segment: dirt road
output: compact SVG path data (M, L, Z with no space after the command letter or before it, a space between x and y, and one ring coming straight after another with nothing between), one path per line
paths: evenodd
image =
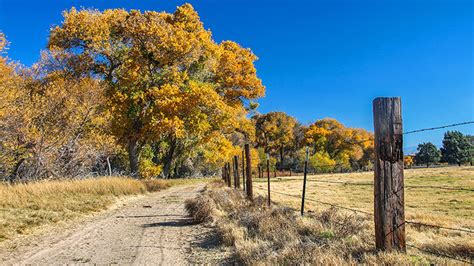
M124 203L121 207L107 211L73 228L70 228L64 232L53 232L31 244L20 247L14 251L4 255L2 264L39 264L43 265L84 263L89 264L162 265L183 265L193 263L206 263L225 260L225 251L217 246L217 241L212 235L212 229L199 225L192 224L186 216L184 208L184 201L189 198L193 198L199 191L203 189L204 185L187 186L175 187Z

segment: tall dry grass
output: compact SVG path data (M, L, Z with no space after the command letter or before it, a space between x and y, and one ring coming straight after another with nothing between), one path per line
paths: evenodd
M32 183L8 185L9 184L0 184L0 241L13 238L17 235L30 233L42 225L52 224L71 219L90 213L105 209L122 196L143 194L149 191L157 191L165 188L169 186L168 182L161 180L154 180L142 181L129 178L111 177L103 178L78 180L46 181Z
M214 223L223 243L234 247L238 262L249 265L260 264L321 264L325 265L360 264L382 265L391 264L452 264L454 261L410 250L407 254L401 253L375 252L372 221L366 217L332 208L327 208L302 217L294 209L276 204L268 208L264 197L258 197L252 202L247 201L242 192L227 188L217 184L207 186L207 190L201 195L194 199L186 202L186 207L190 215L198 222L210 222ZM443 243L452 252L446 253L456 257L469 259L472 247L467 243L461 246L454 246L449 243ZM428 245L421 248L429 249ZM441 248L435 245L433 249Z

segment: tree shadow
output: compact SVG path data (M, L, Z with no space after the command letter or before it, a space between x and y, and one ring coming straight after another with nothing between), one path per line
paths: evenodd
M169 217L178 216L176 215L164 214L162 215L129 215L127 216L119 215L114 218L144 218L161 217Z
M194 224L194 222L189 218L183 218L181 219L174 220L172 221L167 221L154 223L144 224L140 226L144 228L157 227L181 227L190 226Z
M221 239L215 230L211 230L211 232L197 236L197 239L191 243L192 246L197 247L208 250L210 249L214 249L222 247L222 243Z

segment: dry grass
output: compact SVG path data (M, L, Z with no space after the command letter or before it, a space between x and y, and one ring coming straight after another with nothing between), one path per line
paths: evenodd
M252 203L245 200L242 192L212 184L197 200L187 202L188 210L197 221L212 221L216 225L224 244L234 246L238 259L245 264L375 264L458 264L462 262L437 256L409 247L407 254L379 252L375 252L372 219L366 216L314 203L309 204L312 211L302 219L295 210L300 204L299 200L274 194L273 199L280 203L268 208L263 197L259 197ZM474 244L471 233L452 232L430 228L407 226L407 239L410 244L430 252L441 253L466 261L474 259ZM421 179L425 179L426 184L447 185L470 184L469 173L472 173L472 168L457 169L418 170L407 171L407 183L416 184ZM351 187L339 184L318 184L317 195L331 195L321 200L357 208L370 212L372 208L357 200L363 199L369 202L372 195L370 187L357 186L354 190L364 189L366 195L358 194L358 198L350 198ZM466 221L461 224L454 224L461 218L450 215L459 214L464 215L472 210L449 211L443 214L425 209L410 217L426 217L427 213L440 220L429 220L434 223L464 226L473 221ZM314 176L310 179L319 179L361 182L370 181L367 173L357 174ZM301 182L274 179L273 190L299 195ZM427 205L436 198L422 198L427 189L423 188L415 194L416 198L412 204L416 204L421 200ZM459 199L472 200L472 193L470 197L456 197ZM452 182L449 178L458 178L457 182ZM337 194L346 191L345 197ZM315 195L313 190L309 198ZM262 189L260 193L267 192Z
M435 225L474 230L474 191L474 167L448 167L444 168L412 169L405 170L405 203L407 219ZM364 172L362 173L314 175L308 177L306 210L318 212L327 208L329 206L309 201L313 199L372 213L373 211L373 172ZM407 225L407 240L409 244L431 251L450 255L469 260L474 258L474 242L472 234L411 225ZM271 179L272 191L301 196L302 176ZM271 197L273 201L298 209L301 203L299 198L294 198L274 193ZM254 187L258 194L265 195L266 191L266 180L256 180ZM416 249L409 248L409 253L420 254ZM443 189L439 187L454 188L463 188L464 190ZM331 183L334 181L354 184Z
M187 179L183 181L165 180L138 180L129 178L111 177L103 178L77 180L45 181L33 183L9 185L0 183L0 242L21 235L29 234L45 225L50 225L80 217L88 214L106 209L123 196L136 195L157 191L176 185L192 184L194 182L206 182L213 179Z

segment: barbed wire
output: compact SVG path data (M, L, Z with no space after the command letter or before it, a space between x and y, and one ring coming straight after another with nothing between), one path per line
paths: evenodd
M460 228L456 228L440 226L436 225L428 224L423 223L414 221L406 220L405 223L410 224L421 226L430 227L441 229L464 232L474 234L474 231L472 230Z
M459 228L455 228L423 223L409 220L405 220L400 226L407 224L411 224L413 225L429 227L447 230L452 231L456 231L473 234L474 231L467 229ZM466 263L472 264L472 260L468 261L457 257L442 253L432 251L417 247L417 246L406 244L406 246L413 248L425 253L431 254L436 256L454 260ZM305 198L306 201L315 202L331 206L336 208L343 209L366 215L373 218L373 214L371 213L335 204L317 200ZM300 196L293 195L285 193L272 191L273 193L289 197L296 198L300 199ZM262 187L256 186L261 189L265 189Z
M455 260L466 263L471 264L472 264L473 260L469 261L456 257L446 254L432 251L421 248L418 247L410 244L406 244L406 246L417 249L418 250L422 252L427 253L441 257L445 257L446 258Z
M441 226L430 224L422 223L417 221L405 220L405 222L404 223L416 225L441 229L454 231L458 231L468 233L474 234L474 231L472 230L460 228L456 228ZM309 198L305 198L306 201L315 202L335 207L337 208L349 210L355 212L364 214L373 217L373 214L368 212L339 205L322 201ZM275 191L270 192L272 193L279 194L285 196L301 199L301 197L299 196L289 194ZM265 188L259 186L258 188L263 189Z
M306 201L315 202L327 205L338 208L349 210L354 212L361 213L367 215L372 216L372 214L367 212L342 206L335 204L317 200L312 199L308 198L305 198ZM296 198L301 199L301 197L299 196L289 194L278 192L273 191L270 193L273 193ZM259 187L260 189L264 189L265 188Z
M464 125L470 124L474 124L474 121L468 121L464 122L447 125L442 126L427 128L415 130L410 131L402 133L405 134L403 135L409 134L426 131L430 131L440 129L447 128Z
M428 131L436 130L446 128L454 127L463 125L474 124L474 121L466 121L464 122L456 123L452 124L434 127L429 128L425 128L421 129L413 130L401 133L404 135L421 132ZM356 141L344 140L344 143L347 144L356 145L364 143L370 141L375 141L374 137L371 138L359 141Z
M361 182L348 182L333 180L321 180L307 179L307 182L319 183L340 184L345 185L366 186L373 186L372 182L367 183ZM408 188L428 188L443 189L448 190L463 191L467 191L474 192L474 188L468 188L443 186L421 185L406 185L403 187ZM284 181L299 181L302 179L292 178L287 178L283 179L280 180Z

